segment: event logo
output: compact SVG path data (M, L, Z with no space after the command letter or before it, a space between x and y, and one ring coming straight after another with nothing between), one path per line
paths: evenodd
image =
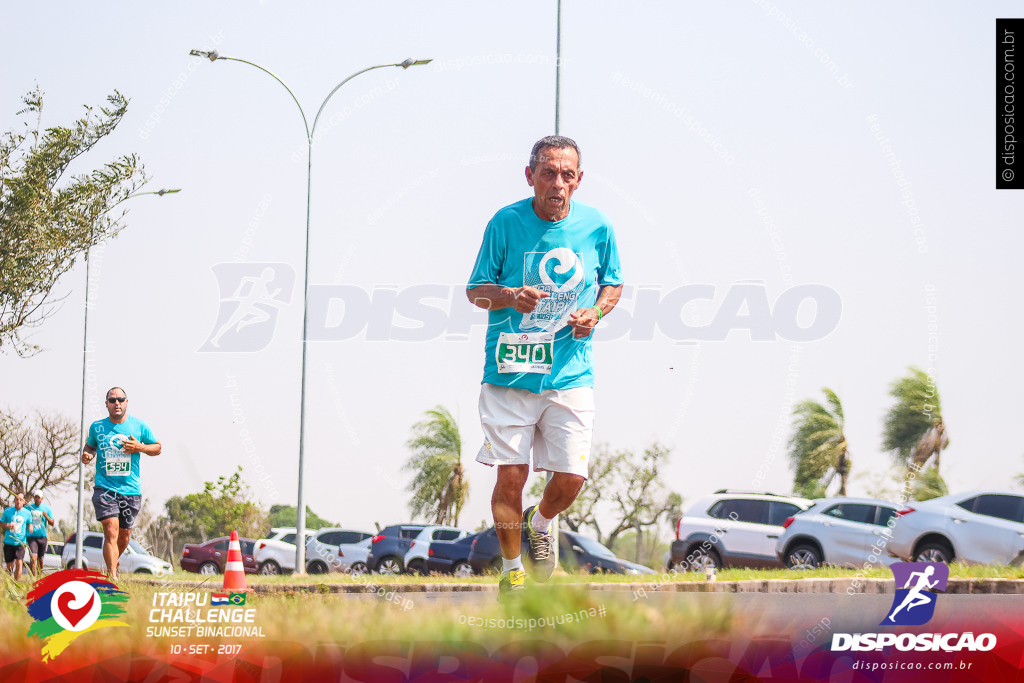
M541 330L553 332L561 328L566 322L569 316L578 306L578 301L585 287L585 274L584 265L580 255L565 247L551 249L547 252L527 252L524 256L524 285L546 292L549 296L540 300L533 311L523 316L520 326L521 330Z
M888 614L879 625L923 625L933 617L937 595L928 591L932 590L945 591L948 582L949 568L945 563L925 562L898 562L891 566L897 586L904 586L896 590L894 599Z
M117 618L124 614L128 595L98 572L76 569L56 572L37 581L28 595L26 605L29 614L34 620L28 631L28 636L35 636L45 640L41 652L43 661L51 660L63 652L72 642L85 633L108 627L125 627L129 625Z
M293 269L285 263L221 263L211 267L218 281L220 300L217 318L209 337L200 348L199 352L253 352L262 350L270 343L276 327L279 309L290 302L295 278Z
M934 615L936 595L927 591L934 590L945 591L948 581L949 567L943 563L925 562L899 562L891 565L897 587L892 604L880 626L916 626L926 624ZM831 645L831 651L881 651L890 646L901 652L914 651L974 652L992 650L997 644L996 636L991 633L983 633L976 636L972 632L956 633L911 633L878 632L874 633L834 633Z

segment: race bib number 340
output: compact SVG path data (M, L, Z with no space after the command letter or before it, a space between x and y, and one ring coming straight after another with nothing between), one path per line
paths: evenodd
M497 368L499 373L529 373L550 374L552 369L554 333L548 332L538 333L500 333L496 353Z

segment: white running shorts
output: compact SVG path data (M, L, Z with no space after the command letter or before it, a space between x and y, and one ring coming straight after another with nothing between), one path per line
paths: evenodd
M477 461L489 465L530 465L533 450L533 470L569 473L587 478L595 410L593 387L580 387L563 390L548 390L538 394L526 390L483 383L481 387L479 410L485 441L476 457Z

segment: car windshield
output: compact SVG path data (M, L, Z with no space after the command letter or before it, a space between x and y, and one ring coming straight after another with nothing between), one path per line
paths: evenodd
M581 536L575 536L575 542L583 548L587 552L593 555L614 558L615 556L613 552L601 544L591 539Z
M133 539L129 539L129 545L134 552L145 555L149 554L138 542Z

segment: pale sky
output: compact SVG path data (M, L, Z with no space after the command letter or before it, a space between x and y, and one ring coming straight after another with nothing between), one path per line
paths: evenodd
M494 471L473 461L482 439L475 407L483 362L483 322L462 294L486 223L497 209L530 195L522 172L533 141L554 131L555 2L551 0L500 5L466 2L306 3L265 0L218 4L7 4L3 10L2 129L19 127L20 96L38 84L45 93L45 124L64 125L116 89L132 99L122 126L82 161L91 168L129 151L140 154L153 181L145 189L182 188L178 195L132 199L127 229L93 258L86 421L104 418L103 393L114 384L127 389L130 412L148 421L163 444L163 455L143 461L143 494L153 507L243 466L252 491L266 504L295 503L299 430L303 251L306 210L305 139L297 106L277 82L250 65L189 57L190 48L205 48L258 63L289 83L311 122L323 98L344 78L367 66L432 57L428 66L372 70L345 85L328 104L318 127L312 178L310 338L306 379L306 501L319 515L359 530L408 520L404 442L424 410L443 404L460 418L471 493L461 525L473 529L488 513ZM657 440L674 452L661 481L690 503L720 487L789 492L793 476L784 453L792 402L834 388L844 403L853 465L851 494L864 494L865 477L890 466L880 440L890 383L913 364L934 372L951 441L942 470L952 490L1007 487L1024 466L1016 428L1023 410L1016 343L1024 334L1016 293L1024 194L994 189L994 18L1019 14L1019 3L822 3L747 1L728 5L565 1L560 130L582 148L585 177L575 198L604 210L616 227L629 297L596 334L597 441L638 451ZM62 279L63 307L32 339L46 350L31 359L0 355L0 405L16 411L53 410L78 420L82 393L82 344L85 266ZM273 269L271 319L209 347L239 282ZM70 516L71 494L50 499L60 517ZM810 327L812 339L790 341L797 327Z

